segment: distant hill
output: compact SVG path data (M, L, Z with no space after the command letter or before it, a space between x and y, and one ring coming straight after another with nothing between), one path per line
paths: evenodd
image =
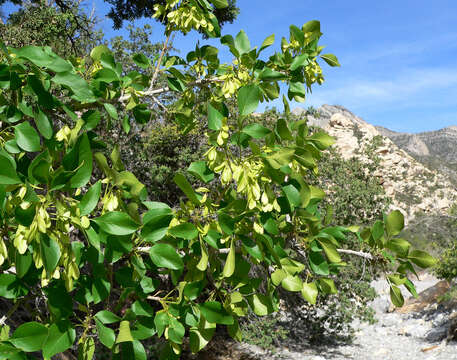
M457 163L457 126L433 132L417 134L404 134L391 131L387 129L373 126L343 107L339 106L324 105L311 114L303 108L296 108L291 112L300 117L307 117L309 125L320 126L336 139L336 146L343 158L361 157L361 148L371 147L381 160L378 170L371 175L377 177L384 188L387 196L392 197L392 209L401 209L407 215L407 220L411 222L416 216L429 215L446 215L449 209L457 200L457 166L453 168Z
M450 180L457 185L457 126L452 126L438 130L414 134L397 132L392 131L383 127L376 127L381 134L389 138L399 147L405 151L417 160L432 169L435 169L449 176Z

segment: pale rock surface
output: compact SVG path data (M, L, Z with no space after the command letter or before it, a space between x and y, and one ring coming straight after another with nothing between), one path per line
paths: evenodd
M361 150L369 145L375 137L382 137L382 145L375 150L376 154L381 158L380 170L372 175L377 177L384 188L387 196L392 198L391 210L399 209L406 214L406 221L410 220L414 217L416 212L439 214L445 214L457 199L457 189L445 175L429 169L417 161L406 152L398 147L388 138L382 135L378 129L341 106L323 105L318 111L320 117L307 116L308 124L321 127L337 140L335 145L345 160L355 156L366 161L360 153ZM413 150L428 155L427 145L417 136L413 136L410 145ZM304 117L304 109L293 109L293 114ZM457 126L447 128L449 132L457 132ZM384 134L389 130L384 129Z

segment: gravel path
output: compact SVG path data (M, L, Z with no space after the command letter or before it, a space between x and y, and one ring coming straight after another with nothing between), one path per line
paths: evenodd
M433 311L403 314L396 312L388 312L390 305L388 298L388 288L385 281L377 281L372 284L380 295L372 304L377 314L378 322L372 325L366 324L354 324L358 330L353 344L334 347L325 347L318 349L312 349L303 353L290 352L285 350L276 355L273 359L300 360L340 360L344 359L363 360L457 360L457 341L446 343L441 340L447 332L447 315L439 311ZM423 275L422 279L416 283L418 293L436 284L439 280L429 275ZM255 352L264 360L271 358L257 349L249 349Z

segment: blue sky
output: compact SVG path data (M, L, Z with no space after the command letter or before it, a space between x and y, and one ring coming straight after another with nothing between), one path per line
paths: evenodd
M296 106L319 106L326 103L342 105L371 123L384 126L397 131L417 132L436 129L457 124L457 2L453 0L405 0L399 1L387 0L372 2L357 0L283 0L279 1L237 0L241 13L234 23L224 27L223 32L235 35L240 29L245 29L253 45L260 45L264 38L275 32L278 46L281 36L287 36L290 23L299 26L311 19L320 20L323 34L321 44L328 45L325 51L338 55L342 68L331 68L323 64L326 81L322 86L316 86L305 103ZM111 30L111 21L103 18L110 8L101 0L85 2L88 7L95 6L96 14L103 20L100 24L108 37L125 32ZM173 45L184 53L191 50L197 35L178 36ZM154 30L153 41L160 41L162 37L162 27L152 21ZM142 19L135 24L140 25L149 21ZM273 105L281 107L279 102Z

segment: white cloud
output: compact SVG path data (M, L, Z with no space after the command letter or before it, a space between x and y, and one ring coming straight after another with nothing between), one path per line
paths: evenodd
M412 107L418 105L424 105L424 102L433 103L447 103L452 102L455 106L455 100L457 96L457 68L423 68L421 69L408 69L393 75L391 79L354 79L350 77L340 78L337 82L329 81L321 88L315 88L312 95L308 96L308 105L318 106L324 103L331 104L340 104L354 110L360 109L375 108L381 105L387 105L404 108Z

